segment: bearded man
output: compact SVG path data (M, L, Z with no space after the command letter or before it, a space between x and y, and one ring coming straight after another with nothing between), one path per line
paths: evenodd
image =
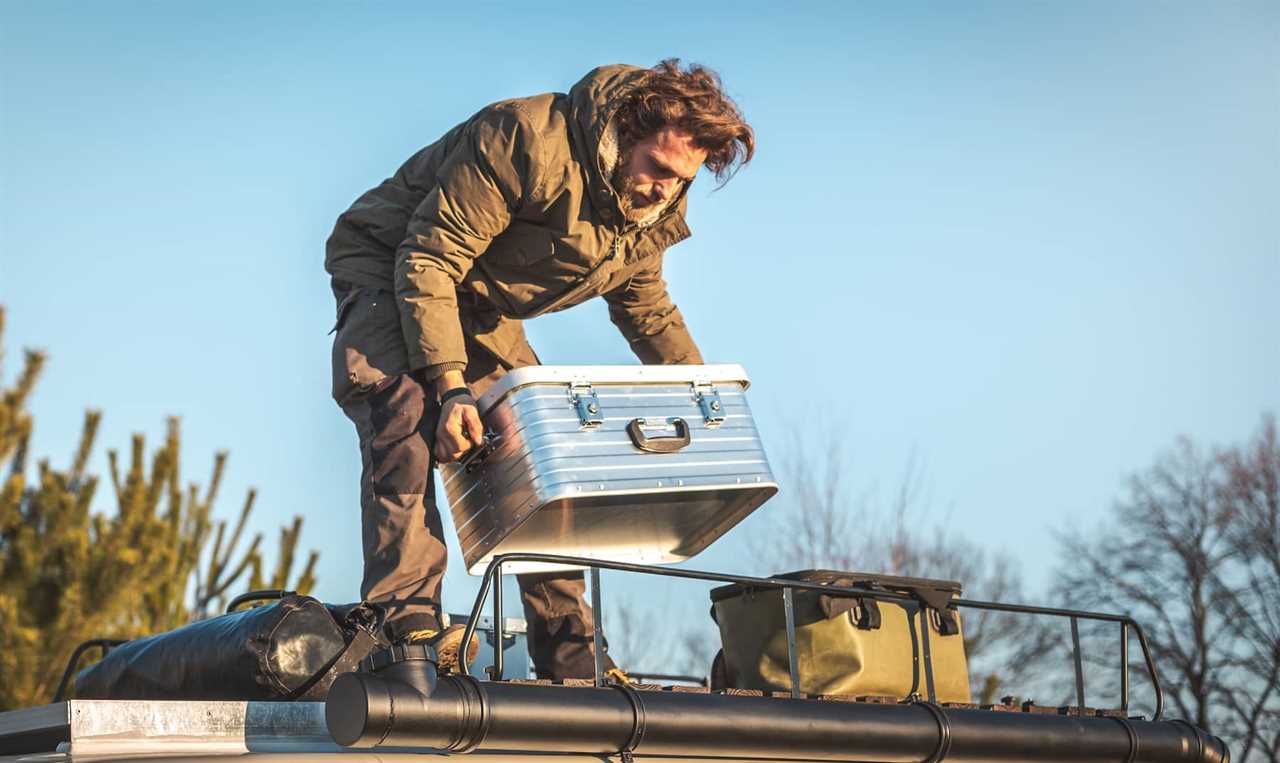
M712 70L671 59L649 69L619 65L596 68L564 94L556 92L489 105L410 158L394 175L360 197L339 219L327 243L325 263L337 302L333 396L356 427L362 459L361 497L364 568L361 595L387 609L387 635L394 641L432 643L443 666L456 661L461 625L441 633L440 592L447 552L431 476L433 461L452 462L483 441L476 397L509 370L539 362L524 336L521 321L604 296L613 322L644 364L703 362L661 275L664 250L690 235L684 219L689 184L704 164L723 182L754 154L754 135ZM582 572L518 575L534 667L539 678L586 678L594 672L592 612L583 600Z

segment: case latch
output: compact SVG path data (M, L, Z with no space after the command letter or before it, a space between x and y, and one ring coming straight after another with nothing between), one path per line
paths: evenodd
M598 397L590 383L571 383L569 389L570 402L575 408L579 417L581 427L585 429L594 429L600 427L604 421Z
M713 384L695 382L692 386L693 396L701 411L705 425L709 428L715 428L722 424L725 419L723 405L717 390Z

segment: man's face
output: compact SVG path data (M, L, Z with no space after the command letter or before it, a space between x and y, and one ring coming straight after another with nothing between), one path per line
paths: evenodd
M694 146L688 132L668 127L635 144L622 159L616 172L615 186L620 198L622 210L629 221L638 221L651 217L679 194L681 188L691 182L707 157L707 152Z

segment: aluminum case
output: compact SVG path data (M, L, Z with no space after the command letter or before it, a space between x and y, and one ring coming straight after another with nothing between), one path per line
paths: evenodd
M696 555L778 491L744 394L750 382L742 366L726 364L649 366L534 366L515 369L498 382L477 401L490 443L459 462L442 466L443 481L468 572L479 575L495 554L520 551L550 553L640 563L675 563ZM513 563L504 571L525 572L565 569L548 565Z

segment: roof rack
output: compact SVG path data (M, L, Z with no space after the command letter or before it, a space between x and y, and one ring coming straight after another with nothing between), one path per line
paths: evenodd
M918 659L913 661L912 686L908 696L919 696L923 672L925 699L931 703L936 701L928 627L916 627L927 604L921 597L884 590L843 587L787 578L766 578L540 553L508 553L495 556L486 568L462 641L468 644L492 588L493 614L497 638L501 639L503 618L502 578L504 565L516 562L546 563L588 569L591 583L592 606L594 611L593 650L595 655L594 684L601 687L607 684L604 668L600 569L667 577L729 583L757 588L781 589L788 649L791 697L800 698L793 591L810 590L827 594L838 593L896 603L907 611L913 652L923 656L923 671ZM1011 604L957 597L946 604L952 607L1066 618L1070 620L1077 706L1086 707L1079 625L1080 619L1119 624L1121 711L1128 712L1130 702L1129 637L1131 630L1137 636L1148 676L1154 690L1155 699L1153 721L1162 719L1164 697L1145 634L1140 625L1131 616L1070 609ZM490 680L502 680L504 666L500 651L488 671ZM463 672L471 676L471 666L464 654Z

